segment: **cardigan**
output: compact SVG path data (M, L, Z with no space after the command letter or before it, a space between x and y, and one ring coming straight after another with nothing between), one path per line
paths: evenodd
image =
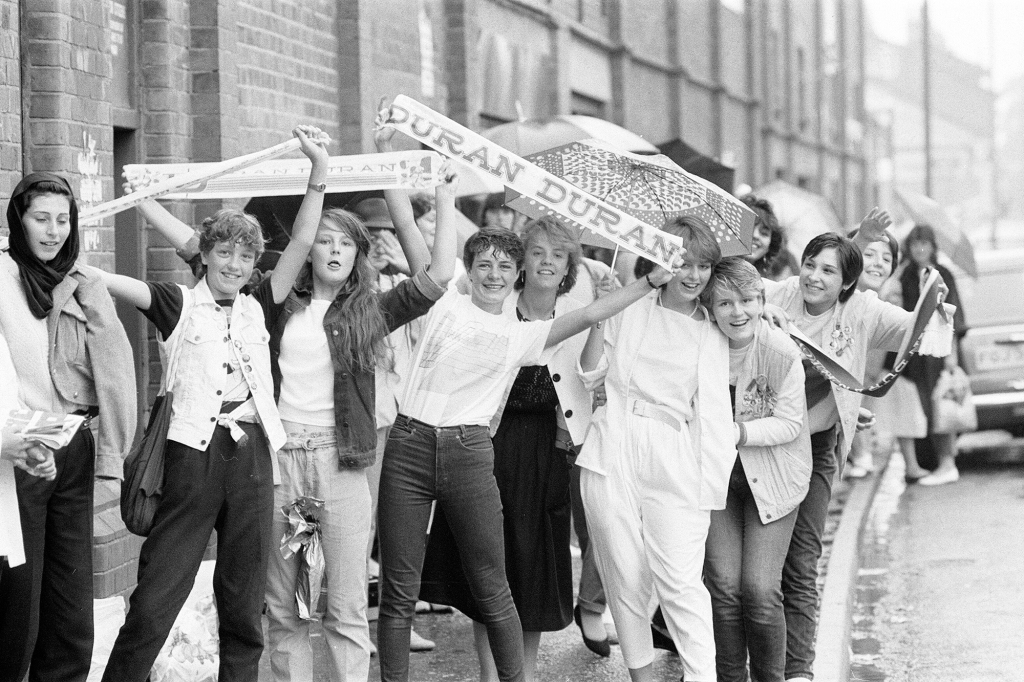
M740 460L762 522L766 524L783 517L797 507L807 494L812 468L812 458L804 386L804 374L801 352L783 331L769 328L763 321L758 324L753 341L747 349L736 384L735 421L745 424L746 440L738 448Z
M122 479L122 460L133 442L137 421L137 391L132 349L102 279L75 266L53 290L53 307L46 319L47 347L39 348L34 334L28 333L38 322L29 309L17 265L6 252L0 255L0 299L0 331L6 338L19 375L20 397L28 409L65 412L94 408L99 410L95 473L98 477Z

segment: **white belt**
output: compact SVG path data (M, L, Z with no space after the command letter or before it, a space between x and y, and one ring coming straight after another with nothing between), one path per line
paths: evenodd
M677 431L681 431L681 422L667 410L654 404L638 399L629 399L630 410L632 414L659 421L668 425Z

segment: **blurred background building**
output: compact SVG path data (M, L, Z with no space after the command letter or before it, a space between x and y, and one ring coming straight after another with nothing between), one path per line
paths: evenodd
M322 126L336 141L334 154L372 152L371 127L379 99L406 93L475 130L524 117L576 112L614 121L658 144L677 139L735 169L735 181L755 187L777 178L825 195L844 224L853 224L883 194L877 171L891 155L900 172L914 161L904 157L901 129L914 59L895 50L872 70L872 89L884 94L885 120L865 114L867 22L861 0L140 0L0 0L0 203L5 204L22 173L44 169L68 175L84 205L118 197L123 164L220 160L271 146L299 122ZM82 232L83 249L92 263L139 278L190 280L170 248L130 212ZM97 596L122 593L134 584L136 539L127 537L118 517L115 488L97 497ZM958 165L963 157L980 154L976 142L986 134L987 119L970 111L942 123L942 183L968 197ZM156 350L140 315L125 310L123 318L135 348L142 402L148 404L159 375ZM173 208L187 222L208 214L216 207L198 202ZM952 90L975 75L947 62Z

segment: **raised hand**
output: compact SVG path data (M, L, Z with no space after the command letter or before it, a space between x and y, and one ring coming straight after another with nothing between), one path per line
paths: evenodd
M301 151L309 158L314 165L321 164L326 165L329 156L327 148L331 140L327 134L317 127L308 125L299 125L293 129L292 134L299 139Z
M885 232L887 228L892 225L892 220L890 216L887 212L875 206L862 220L859 227L857 236L859 241L872 242L880 241L888 243L889 239L889 235Z
M444 199L454 200L456 196L459 180L459 176L453 164L450 160L445 160L439 170L439 175L443 180L437 187L435 191L437 200L439 202Z
M392 139L395 133L395 129L387 124L391 116L391 111L386 99L382 97L378 106L378 112L374 121L374 141L378 152L383 153L392 151Z
M661 266L655 266L654 270L646 276L650 284L656 287L660 287L670 282L683 266L685 257L682 253L675 254L670 262L671 269L667 269Z

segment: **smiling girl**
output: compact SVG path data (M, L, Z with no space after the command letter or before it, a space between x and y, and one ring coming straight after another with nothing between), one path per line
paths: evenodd
M887 240L882 224L870 215L860 225L856 241L831 232L813 237L803 252L800 275L777 283L764 280L767 302L781 307L793 324L859 381L864 380L868 351L875 349L897 351L914 322L912 313L878 299L874 292L858 292L856 286L863 268L862 245ZM787 627L786 680L811 680L818 609L817 566L822 549L822 535L835 473L846 460L856 428L862 394L841 389L812 368L807 370L805 390L812 447L812 475L808 494L801 502L783 574L783 588ZM940 284L939 293L945 294L945 287Z
M769 327L761 318L764 311L764 286L756 269L742 258L726 258L716 265L709 288L710 311L729 344L729 382L735 421L736 443L739 454L730 477L726 509L712 511L705 564L705 581L711 594L715 633L717 678L718 682L746 682L748 658L751 676L762 682L783 682L786 653L786 622L781 592L782 572L797 516L797 507L807 493L811 471L811 450L804 393L804 373L801 353L784 332Z
M715 679L715 653L710 596L701 579L711 510L725 507L728 478L736 455L728 391L728 345L699 302L721 252L705 223L687 216L665 226L663 230L681 238L687 250L679 273L599 329L592 330L579 365L588 390L604 382L608 402L596 410L591 430L577 460L589 531L627 668L633 682L653 680L653 648L648 606L656 595L683 662L686 680L710 682ZM640 260L636 270L641 282L652 264Z
M484 228L467 239L463 255L472 294L466 296L451 288L428 313L399 403L400 412L391 431L383 460L379 505L379 540L383 583L377 632L383 682L408 680L409 629L419 589L431 509L435 500L446 515L489 642L500 681L523 680L523 633L506 577L500 494L494 479L494 455L488 426L498 410L510 379L522 366L539 365L544 351L619 311L671 278L672 272L658 267L648 276L585 307L554 318L525 322L503 314L504 300L512 293L525 257L520 237L507 230Z
M170 283L148 283L117 275L103 275L110 292L138 307L157 327L165 357L178 356L177 366L168 388L174 398L165 456L163 491L152 530L140 550L138 584L131 596L128 615L111 653L103 678L107 682L144 682L190 590L213 530L217 530L217 564L213 581L219 621L219 679L225 682L256 679L263 646L262 623L268 557L277 544L271 534L275 486L281 478L275 453L287 440L274 399L267 318L285 301L313 243L322 204L327 165L326 137L316 128L300 125L293 132L311 163L310 184L300 208L290 242L273 273L247 294L241 293L265 247L260 226L253 217L233 209L223 209L204 221L198 244L205 273L193 289Z

